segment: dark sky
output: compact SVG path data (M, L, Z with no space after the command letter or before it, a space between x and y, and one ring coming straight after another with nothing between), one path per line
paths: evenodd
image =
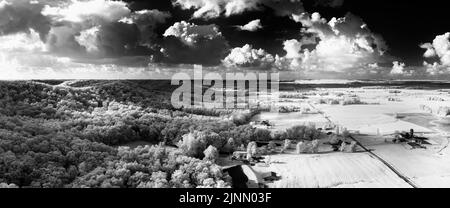
M343 17L346 13L350 12L362 18L373 32L381 35L385 40L389 47L389 54L394 56L410 65L421 65L423 61L422 57L424 52L418 45L425 42L430 42L438 35L450 31L450 22L448 16L449 8L445 1L431 0L424 1L404 0L378 0L374 1L366 0L345 0L342 6L335 8L327 7L318 5L316 0L302 0L305 10L310 13L317 12L329 20L333 17ZM237 15L229 17L222 17L206 21L202 19L193 19L189 21L198 24L209 24L214 23L218 25L232 47L239 47L248 42L257 48L263 48L271 53L277 54L283 54L282 45L284 40L292 38L297 38L302 25L289 20L289 17L276 17L269 8L264 11L248 12L241 15ZM137 10L144 9L158 9L164 11L170 11L173 17L170 21L160 27L160 33L163 33L165 28L171 25L175 22L183 20L189 20L194 11L184 10L172 6L170 0L147 1L145 0L126 0L131 3L131 8ZM264 29L256 32L251 32L239 31L234 28L235 25L242 25L257 18L261 19L265 27Z

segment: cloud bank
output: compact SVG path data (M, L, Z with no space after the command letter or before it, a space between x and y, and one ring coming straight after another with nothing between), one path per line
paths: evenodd
M195 11L192 17L195 18L201 18L208 19L217 18L221 16L228 17L234 15L241 14L247 11L256 11L263 10L267 8L272 9L276 15L281 16L288 16L294 14L301 14L304 10L301 0L174 0L172 4L186 10L190 9L194 9Z
M304 35L302 39L285 41L284 46L287 55L279 60L281 66L288 66L294 70L301 70L313 73L327 72L351 74L359 70L364 66L375 63L385 63L390 61L389 56L386 56L387 46L382 38L378 35L372 33L362 19L350 13L341 18L333 18L328 21L318 13L309 14L305 13L299 15L292 15L292 18L303 25L302 34ZM303 46L313 43L316 39L314 50ZM310 37L305 39L304 37Z
M193 64L201 64L214 69L226 71L228 68L243 69L290 71L306 78L320 78L324 76L339 78L360 77L364 78L403 77L450 74L450 33L437 36L432 42L421 44L426 61L416 69L396 60L402 60L389 55L387 45L381 36L371 31L366 23L359 17L349 13L343 17L324 18L318 13L307 13L301 0L171 0L171 5L185 11L191 19L186 20L168 12L154 9L131 9L130 4L122 1L104 0L0 0L0 64L2 77L30 73L62 74L76 71L87 73L86 70L97 70L101 74L112 74L116 72L156 70L158 65L162 69L169 67L178 68ZM277 46L267 46L252 37L270 32L273 23L263 17L257 18L252 16L253 20L244 25L235 26L235 18L225 19L233 16L242 15L251 11L264 11L264 15L271 15L279 21L287 21L295 26L295 31L290 27L289 31L272 31L280 34L274 42ZM344 0L319 0L314 3L313 7L328 7L332 9L343 6Z
M1 0L0 5L0 44L3 48L0 52L2 71L2 77L7 77L14 73L26 73L31 74L49 70L63 72L68 68L91 68L97 64L100 68L103 64L145 66L149 64L153 55L159 56L158 35L155 30L158 25L164 23L171 16L169 13L156 10L131 11L126 3L121 1L99 0L65 0L61 1L41 0ZM135 63L130 63L131 57Z

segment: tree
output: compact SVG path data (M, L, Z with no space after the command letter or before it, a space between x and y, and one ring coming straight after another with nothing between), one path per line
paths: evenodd
M258 129L255 131L255 135L258 141L270 141L272 139L271 135L271 131L264 129Z
M211 145L204 151L205 158L204 156L205 161L206 160L208 160L214 162L219 158L219 154L218 149Z
M257 152L257 146L256 142L250 142L247 146L247 159L250 160L255 156L256 156Z
M357 144L357 142L353 141L352 141L348 148L348 152L352 153L356 152Z
M198 157L200 152L201 152L202 146L201 142L199 138L202 136L200 132L192 132L194 133L190 133L183 136L183 138L178 145L181 150L188 156Z
M339 144L340 140L338 136L334 134L330 135L330 139L329 143L332 145L336 145Z
M345 128L342 132L342 136L344 139L344 140L350 137L350 132L346 129Z
M18 188L18 186L14 184L0 183L0 188Z
M311 147L312 153L318 153L319 151L319 144L320 146L319 140L315 139L317 140L313 140L312 143L312 149Z
M230 153L234 152L236 148L236 144L233 138L229 138L226 144L223 149L223 152Z
M282 152L284 152L289 149L290 149L292 143L291 140L287 139L284 141L283 149L282 147Z
M268 149L271 151L275 151L277 146L274 141L270 141L268 145Z
M307 140L312 141L320 138L320 134L322 133L313 126L308 126L310 127L306 127L305 132L304 139Z
M344 152L346 151L347 145L345 141L343 141L339 149L339 151Z
M273 140L283 141L283 140L287 139L288 135L287 135L286 131L281 132L279 131L278 131L274 133Z
M296 149L296 153L298 154L302 154L307 153L308 149L308 147L306 143L302 141L298 143L297 142Z
M306 127L304 126L295 126L286 130L286 135L287 139L298 140L302 140L304 139L305 131Z
M166 172L159 171L157 172L153 172L151 176L152 186L151 188L168 188L169 186L169 184L167 180L168 177Z

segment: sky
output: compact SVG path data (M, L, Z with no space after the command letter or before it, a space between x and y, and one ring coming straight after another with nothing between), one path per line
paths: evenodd
M375 1L347 0L166 0L150 1L128 0L121 1L105 0L0 0L0 79L152 79L167 78L177 72L193 70L193 65L202 65L205 71L224 72L279 72L288 79L450 79L450 24L444 1L379 0Z

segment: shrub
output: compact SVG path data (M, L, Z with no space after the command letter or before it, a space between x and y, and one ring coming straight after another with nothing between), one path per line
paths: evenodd
M350 145L349 144L348 152L352 152L350 153L356 152L357 146L357 142L353 141L352 141Z
M308 153L312 154L320 152L319 151L319 147L320 143L319 140L316 140L312 141L305 141L299 142L296 146L296 153L299 154L304 154Z
M267 146L263 146L259 148L258 149L258 153L261 155L268 155L270 153Z
M281 141L285 141L283 140L287 139L288 135L287 137L287 133L286 131L282 132L278 131L274 133L273 140Z
M19 188L17 185L13 184L0 183L0 188Z
M295 126L286 130L286 135L287 139L298 140L303 140L304 138L306 127L304 126Z
M259 141L268 141L272 140L271 131L264 129L256 129L255 134L256 139Z
M274 151L272 150L276 150L277 145L276 144L274 141L270 141L268 145L268 149Z
M316 139L320 138L320 134L322 133L313 126L295 126L286 130L286 137L287 139L296 140L305 140L312 141Z

